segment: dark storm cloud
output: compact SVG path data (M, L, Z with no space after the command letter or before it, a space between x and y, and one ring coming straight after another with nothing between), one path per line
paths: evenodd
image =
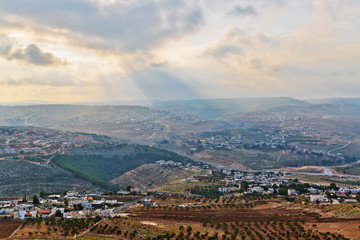
M83 41L78 43L89 47L105 49L116 49L128 52L145 51L162 44L168 40L180 37L196 30L201 23L203 18L201 9L193 2L182 0L174 0L170 1L164 0L157 1L153 0L145 1L141 0L125 1L119 1L109 4L102 4L98 1L74 0L14 0L10 1L0 1L0 15L3 23L10 16L19 16L45 28L58 29L64 30L65 34L74 40Z
M15 42L10 38L4 35L0 35L0 56L1 56L10 61L12 60L16 60L24 62L28 64L35 65L40 65L44 66L49 65L62 65L67 63L63 60L56 57L51 53L42 51L39 47L34 44L29 45L24 48L20 46L17 46Z

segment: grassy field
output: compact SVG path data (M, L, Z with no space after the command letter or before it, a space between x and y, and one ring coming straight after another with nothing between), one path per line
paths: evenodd
M290 136L292 137L287 137L285 138L286 142L290 143L297 142L301 143L306 142L316 142L320 141L311 137L301 136Z

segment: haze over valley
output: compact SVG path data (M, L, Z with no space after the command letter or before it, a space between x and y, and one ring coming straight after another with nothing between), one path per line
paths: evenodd
M87 240L110 239L137 240L337 240L360 239L360 1L355 0L109 0L0 0L0 239L74 239Z

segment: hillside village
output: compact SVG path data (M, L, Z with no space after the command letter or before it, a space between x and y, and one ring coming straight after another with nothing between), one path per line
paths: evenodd
M94 140L91 134L82 134L51 129L28 127L0 127L0 157L20 157L43 154L51 154L55 153L61 149L64 149L72 147L78 147L86 143L94 142Z
M274 150L272 151L282 150L284 154L303 154L305 153L317 155L319 157L331 157L343 160L345 158L341 154L333 155L328 152L329 149L342 146L348 142L344 141L339 141L339 139L330 140L326 137L314 132L311 128L303 127L290 127L284 128L276 126L272 126L267 128L255 127L250 130L236 130L230 131L208 132L190 136L184 136L171 140L171 143L179 147L185 147L189 149L188 153L193 153L203 149L220 150L251 149L264 150Z
M237 171L219 167L215 167L207 165L197 166L192 166L191 164L183 165L179 162L160 160L155 164L164 165L186 171L201 168L207 170L207 175L197 175L183 179L182 182L195 183L205 186L211 182L218 182L216 189L217 193L214 197L244 196L249 195L286 196L293 199L301 199L302 204L320 204L324 205L349 204L356 204L360 197L360 188L339 187L334 184L327 185L299 183L298 179L294 178L289 174L278 172L270 172L266 171L258 172L251 172ZM0 218L15 219L23 220L28 219L56 217L61 217L65 219L76 219L98 217L105 218L121 216L123 210L132 205L141 203L144 206L149 206L156 207L157 205L153 197L160 194L171 195L209 197L209 196L193 189L188 194L184 194L175 192L140 191L139 189L129 186L126 191L122 190L117 192L99 193L88 193L70 192L51 194L45 194L43 191L38 198L38 195L13 198L3 198L0 202Z

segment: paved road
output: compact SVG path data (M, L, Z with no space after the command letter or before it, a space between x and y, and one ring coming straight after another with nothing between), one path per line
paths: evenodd
M327 155L331 156L335 156L335 154L332 154L330 153L338 150L340 150L347 147L348 146L353 142L349 141L348 143L343 146L330 150L327 152Z
M329 176L344 177L355 178L359 178L360 180L360 176L358 175L341 174L336 174L334 173L330 174L330 175L324 172L325 173L318 173L302 172L295 172L298 173L306 175L310 175L323 176Z

